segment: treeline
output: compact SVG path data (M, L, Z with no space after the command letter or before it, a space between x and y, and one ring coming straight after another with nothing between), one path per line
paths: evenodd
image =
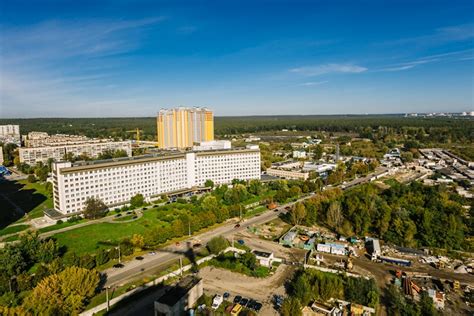
M473 217L474 213L471 206L470 217L462 206L468 202L445 186L425 186L417 181L407 185L393 181L389 189L383 190L373 184L364 184L343 193L340 189L325 190L292 211L293 217L308 225L317 223L325 225L345 236L357 235L361 237L369 235L379 237L387 242L402 246L413 247L421 246L470 251L474 249L466 237L474 235Z
M380 293L374 279L356 278L349 277L323 272L316 270L309 269L305 270L299 270L292 279L289 285L289 298L285 300L281 311L283 316L290 316L301 315L301 308L315 301L324 303L332 298L337 299L341 299L375 308L379 302Z
M380 138L391 134L408 135L412 134L430 138L440 142L455 141L465 139L472 139L474 135L474 120L468 117L436 118L406 118L399 115L329 115L325 116L310 115L306 116L259 116L237 117L215 117L215 127L217 135L248 133L254 133L284 129L306 131L348 132L354 132L368 138ZM132 131L137 128L143 130L143 139L152 140L156 139L156 117L144 117L142 118L52 118L30 119L0 119L0 124L20 124L22 135L32 131L43 131L52 134L56 133L77 134L93 137L107 137L131 139L136 135Z

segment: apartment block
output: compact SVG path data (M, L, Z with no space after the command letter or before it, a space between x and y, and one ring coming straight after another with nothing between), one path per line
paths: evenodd
M85 206L85 202L88 197L97 197L104 201L109 207L121 205L128 203L131 197L139 193L147 199L157 197L162 194L169 194L201 186L209 179L218 184L231 183L233 179L249 180L254 179L260 179L260 151L256 149L238 149L234 150L208 151L192 151L180 153L172 153L164 155L151 155L128 158L122 158L104 161L96 161L76 163L62 162L53 164L53 180L54 206L55 210L65 215L73 213L82 212Z
M6 143L14 143L18 145L20 145L21 141L20 130L19 125L0 125L0 141Z
M214 126L213 113L210 109L197 107L191 108L180 107L173 109L163 109L159 111L157 118L157 133L158 147L164 149L179 148L191 148L194 143L206 142L214 140Z
M98 156L108 150L116 151L117 150L124 150L128 156L132 156L132 150L131 141L121 141L119 142L101 142L83 143L70 145L39 147L25 147L19 149L19 154L20 162L28 164L32 166L39 162L46 163L50 157L55 161L59 161L63 160L66 154L71 153L75 156L78 156L83 154L95 159Z

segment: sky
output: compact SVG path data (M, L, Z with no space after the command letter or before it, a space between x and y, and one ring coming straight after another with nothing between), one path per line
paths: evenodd
M217 116L392 113L420 112L457 112L474 111L474 1L403 1L316 1L232 1L124 1L120 0L98 1L0 0L0 118L59 117L104 117L155 116L159 109L180 106L205 106L214 110Z

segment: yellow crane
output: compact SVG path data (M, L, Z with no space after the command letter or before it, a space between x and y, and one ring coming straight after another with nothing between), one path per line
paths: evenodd
M136 139L137 145L140 145L140 132L142 132L144 131L138 128L137 128L134 130L127 131L125 132L132 133L136 133Z

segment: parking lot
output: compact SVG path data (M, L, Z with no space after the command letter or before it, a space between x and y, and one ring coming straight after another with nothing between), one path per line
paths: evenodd
M238 295L244 298L255 300L263 304L262 310L260 312L261 315L278 315L277 311L273 308L272 298L274 294L285 295L284 282L291 276L295 269L293 266L282 265L277 268L275 273L269 277L260 279L246 276L241 274L232 272L227 270L210 267L206 267L200 270L199 276L203 278L204 286L204 290L207 295L213 296L216 294L221 294L225 292L229 292L231 296L228 300L231 301Z

